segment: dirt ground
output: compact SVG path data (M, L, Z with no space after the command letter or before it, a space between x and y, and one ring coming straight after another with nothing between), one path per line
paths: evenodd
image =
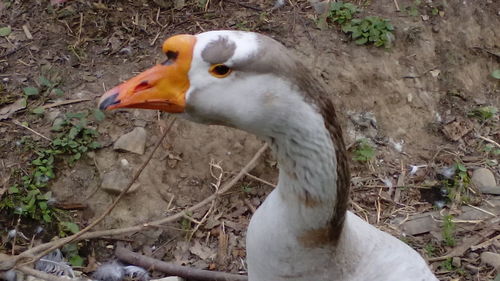
M484 151L487 140L500 141L498 114L485 122L469 116L470 111L483 106L500 107L500 83L489 75L500 66L500 2L495 0L463 0L423 1L418 5L413 1L350 1L363 7L362 15L376 15L390 19L395 28L395 39L390 49L356 45L333 24L326 30L318 29L315 22L317 17L307 1L288 1L282 8L271 10L275 1L210 1L203 7L196 1L186 1L185 5L176 7L168 1L99 1L71 0L57 7L41 0L24 1L2 0L0 4L0 27L10 26L13 32L0 38L0 109L11 104L23 95L23 88L37 85L40 74L60 79L61 96L50 93L42 98L29 99L27 107L0 121L0 173L4 189L15 182L14 169L30 169L29 161L34 159L33 151L24 149L19 142L26 135L42 146L44 139L15 123L21 121L40 134L52 139L51 128L55 119L65 113L94 110L98 98L104 91L163 59L160 49L161 43L170 35L220 29L234 29L254 31L269 35L293 50L317 76L325 82L341 114L346 140L352 153L356 148L356 140L363 136L376 146L377 157L367 163L352 162L352 210L373 224L404 240L428 259L440 280L493 280L499 272L479 259L482 252L500 252L499 231L481 232L486 219L455 223L456 246L446 246L440 230L411 235L406 234L402 224L414 216L435 210L434 204L420 195L439 180L439 170L461 162L469 174L478 167L487 167L499 181L498 156ZM262 141L243 132L223 127L199 125L178 119L160 148L137 181L137 189L124 197L113 212L97 227L107 229L140 224L175 213L204 199L216 190L219 175L224 183L237 173L262 145ZM258 207L272 187L250 177L245 177L231 191L187 218L161 228L132 234L80 242L80 255L85 258L85 265L110 260L116 242L128 244L136 251L159 259L206 269L245 273L245 233L253 208ZM106 114L104 121L90 124L99 132L98 140L104 147L83 157L73 165L61 161L56 167L56 177L49 185L57 202L84 204L83 208L69 211L81 229L104 211L116 196L100 188L103 177L127 161L131 171L136 171L145 160L165 128L167 115L151 111L122 110ZM113 150L113 142L136 127L146 129L146 150L143 155ZM268 151L251 174L271 183L276 183L277 170L272 155ZM10 251L5 236L17 224L17 217L7 208L1 210L0 231L3 241L0 251ZM447 259L438 258L468 243L467 238L484 235L480 241L469 246L446 266ZM43 115L31 114L30 110L41 105L73 99L88 99L86 101L48 108ZM469 204L482 208L499 196L474 194ZM459 215L464 212L462 205L449 202L438 212ZM24 219L20 222L29 238L38 222ZM427 165L411 175L411 165ZM405 7L417 8L418 15L409 15ZM123 177L123 186L132 177L127 172ZM45 234L42 240L50 240L55 233ZM430 12L431 5L440 11L435 15ZM485 241L492 243L470 248ZM18 252L28 247L20 245Z

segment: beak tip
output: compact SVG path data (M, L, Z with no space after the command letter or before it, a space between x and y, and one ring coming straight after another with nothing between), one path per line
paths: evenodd
M99 103L99 109L101 110L105 110L109 108L110 106L115 105L120 103L120 100L117 99L118 95L118 93L115 93L108 96L104 96Z

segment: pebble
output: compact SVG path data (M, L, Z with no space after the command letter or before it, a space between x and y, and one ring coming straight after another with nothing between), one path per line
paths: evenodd
M119 194L123 189L127 187L129 183L132 178L132 169L130 165L126 159L122 159L109 171L104 173L101 178L101 188L105 191L112 194ZM127 192L127 194L134 192L140 187L140 183L135 182Z
M479 168L475 170L474 170L472 174L472 178L471 179L475 186L483 193L493 194L500 195L500 188L497 184L495 178L493 174L489 169L485 168Z
M119 150L126 151L142 155L144 154L146 139L146 130L141 127L136 127L130 132L119 137L115 143L113 147L115 150Z
M481 260L482 262L491 266L497 270L500 270L500 254L491 252L483 252L481 255Z

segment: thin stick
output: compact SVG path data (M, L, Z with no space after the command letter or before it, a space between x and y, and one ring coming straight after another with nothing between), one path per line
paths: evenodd
M56 276L57 275L50 274L40 271L34 269L27 266L21 266L16 269L28 275L30 275L36 277L36 278L45 280L50 281L67 281L72 279L70 279Z
M91 99L85 98L81 99L78 99L68 100L52 103L51 103L41 106L45 109L56 107L64 105L72 104L77 103L88 101L91 101Z
M74 241L79 241L85 239L100 238L98 237L117 235L134 232L137 232L150 227L157 227L167 223L175 221L181 218L188 213L191 213L211 202L219 196L229 190L233 186L248 172L253 168L260 157L269 146L265 143L247 164L241 170L234 178L215 193L193 206L168 217L154 221L134 226L123 228L88 232L83 234L79 237L75 238ZM32 257L36 253L43 251L60 242L67 242L72 236L58 240L42 244L25 251L17 256L11 257L0 254L0 270L8 270L15 266L15 265L19 260Z
M394 0L395 8L396 6L396 11L398 11L399 13L400 9L399 5L397 1L398 0Z
M253 214L256 212L256 209L250 201L250 200L246 198L245 197L244 202Z
M17 125L22 127L33 133L46 140L50 142L52 142L53 141L49 138L24 125L16 120L13 120L12 122Z
M189 280L208 281L215 281L219 280L232 281L246 281L248 280L247 276L233 274L222 272L203 270L168 263L135 253L122 247L118 247L115 254L119 259L128 263L136 265L144 268L157 270L171 275L182 277Z
M276 188L276 185L260 178L249 173L246 173L245 175L255 180L270 186L274 188Z
M500 144L495 141L480 135L479 138L480 138L495 145L500 148Z
M497 217L497 215L493 213L478 207L474 206L470 204L465 204L468 206L472 208L485 213L494 217Z
M99 217L86 227L74 235L70 236L66 239L56 240L60 243L56 243L51 247L50 247L37 256L28 263L34 262L56 249L75 240L80 237L91 229L103 220L116 206L140 175L144 169L148 164L152 158L154 154L165 138L170 129L174 123L176 119L172 120L162 136L155 146L145 162L142 165L131 180L126 188L121 191L121 192L115 200Z

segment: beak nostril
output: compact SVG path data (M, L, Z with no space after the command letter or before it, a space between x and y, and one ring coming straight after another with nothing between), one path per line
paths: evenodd
M118 93L115 93L106 98L101 102L100 101L99 108L100 110L104 110L108 108L110 106L120 103L120 100L117 99L118 95Z
M150 85L147 80L145 80L141 82L135 87L133 92L136 93L134 92L139 92L153 87L153 85Z

